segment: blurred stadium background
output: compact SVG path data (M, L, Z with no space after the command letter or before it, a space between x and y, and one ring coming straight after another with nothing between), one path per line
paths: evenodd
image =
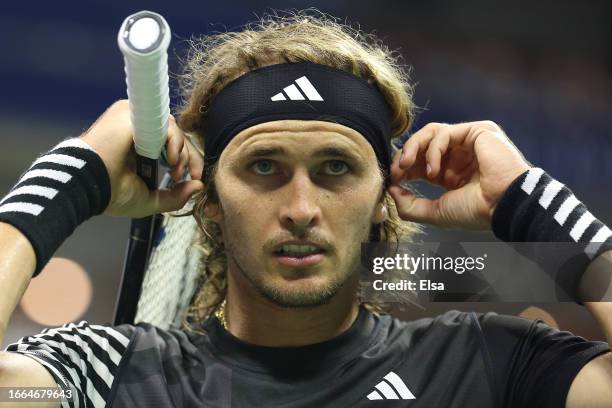
M4 195L35 156L66 137L80 135L114 100L126 97L122 58L116 44L116 33L124 17L144 8L164 14L173 31L171 71L179 72L177 60L191 35L234 29L272 9L315 7L351 23L359 23L364 31L375 31L390 47L399 51L412 69L417 104L422 108L413 130L431 121L451 122L490 119L500 123L529 161L542 167L572 188L602 220L612 224L612 4L606 1L540 1L536 2L442 1L310 1L164 1L96 2L6 2L0 14L0 76L2 96L0 100L0 132L2 140L0 168L0 195ZM56 254L71 261L56 261L53 287L38 285L17 310L9 326L5 344L66 319L85 319L99 323L110 322L119 284L129 221L103 216L84 223ZM517 314L546 317L551 323L592 339L604 339L585 309L573 304L548 304L434 303L402 313L407 318L433 315L451 308ZM492 235L428 229L427 240L451 239L488 240Z

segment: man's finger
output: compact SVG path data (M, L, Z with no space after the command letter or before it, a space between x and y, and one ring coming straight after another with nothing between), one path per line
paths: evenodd
M431 140L426 152L426 159L427 165L426 170L428 178L434 178L438 175L441 168L441 162L442 158L447 151L450 143L450 137L449 133L442 130L436 137Z
M177 164L172 168L171 175L176 182L178 182L182 180L185 170L185 169L189 162L189 151L187 143L184 143L181 151L179 155L179 160Z
M182 151L184 147L185 136L174 120L169 120L168 131L167 144L166 142L167 150L167 155L168 161L171 166L177 165L180 160L180 156Z
M204 159L193 145L187 139L186 144L188 146L189 158L189 170L192 180L201 180L203 171L204 163Z
M429 200L431 199L417 197L414 193L396 185L392 185L387 189L395 202L398 214L403 220L421 223L435 224L437 219L438 209L438 200Z
M435 137L436 133L443 127L448 125L437 123L429 123L413 134L403 146L403 152L404 154L400 161L400 168L407 169L414 165L418 160L419 154L425 152L430 142Z
M391 165L390 180L392 184L398 184L403 181L417 180L426 178L426 167L424 159L421 154L415 163L408 167L401 168L399 164L403 159L394 160Z
M460 145L469 150L473 150L475 141L480 132L477 130L490 130L489 122L468 122L466 123L452 124L430 123L412 135L410 139L405 143L402 150L403 154L398 163L398 168L402 170L392 171L392 180L397 183L402 179L414 179L425 178L431 181L442 183L441 171L444 157L450 146L456 146Z
M183 208L191 196L204 188L204 184L198 180L191 180L178 183L170 189L166 189L151 191L152 199L157 212L161 213L166 212L175 211Z
M401 152L400 157L398 164L400 168L404 169L408 169L413 165L416 160L418 153L418 149L419 147L415 140L410 139L403 144Z

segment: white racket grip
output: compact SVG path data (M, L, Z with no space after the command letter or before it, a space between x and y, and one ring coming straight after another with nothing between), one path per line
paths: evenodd
M136 154L152 159L158 159L166 140L170 110L169 96L167 51L171 38L171 33L169 25L161 15L148 11L141 11L126 17L118 33L118 45L124 57L128 100L129 99Z

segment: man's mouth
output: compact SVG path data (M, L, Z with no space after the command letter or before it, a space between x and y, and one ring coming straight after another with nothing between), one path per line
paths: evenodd
M292 267L303 267L315 265L323 260L325 251L321 248L313 245L302 245L289 244L285 245L282 245L274 254L282 265Z
M314 254L321 253L324 251L320 247L313 245L304 245L288 244L286 245L282 245L275 253L279 255L285 256L300 257L308 256Z

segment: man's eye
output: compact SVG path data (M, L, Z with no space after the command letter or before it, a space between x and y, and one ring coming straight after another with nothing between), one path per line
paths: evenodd
M263 175L269 175L273 173L274 168L273 164L271 160L259 160L252 165L253 170L258 174Z
M349 166L344 162L340 160L331 160L326 162L325 161L324 167L326 171L325 172L329 175L331 175L336 176L345 174L349 169Z

